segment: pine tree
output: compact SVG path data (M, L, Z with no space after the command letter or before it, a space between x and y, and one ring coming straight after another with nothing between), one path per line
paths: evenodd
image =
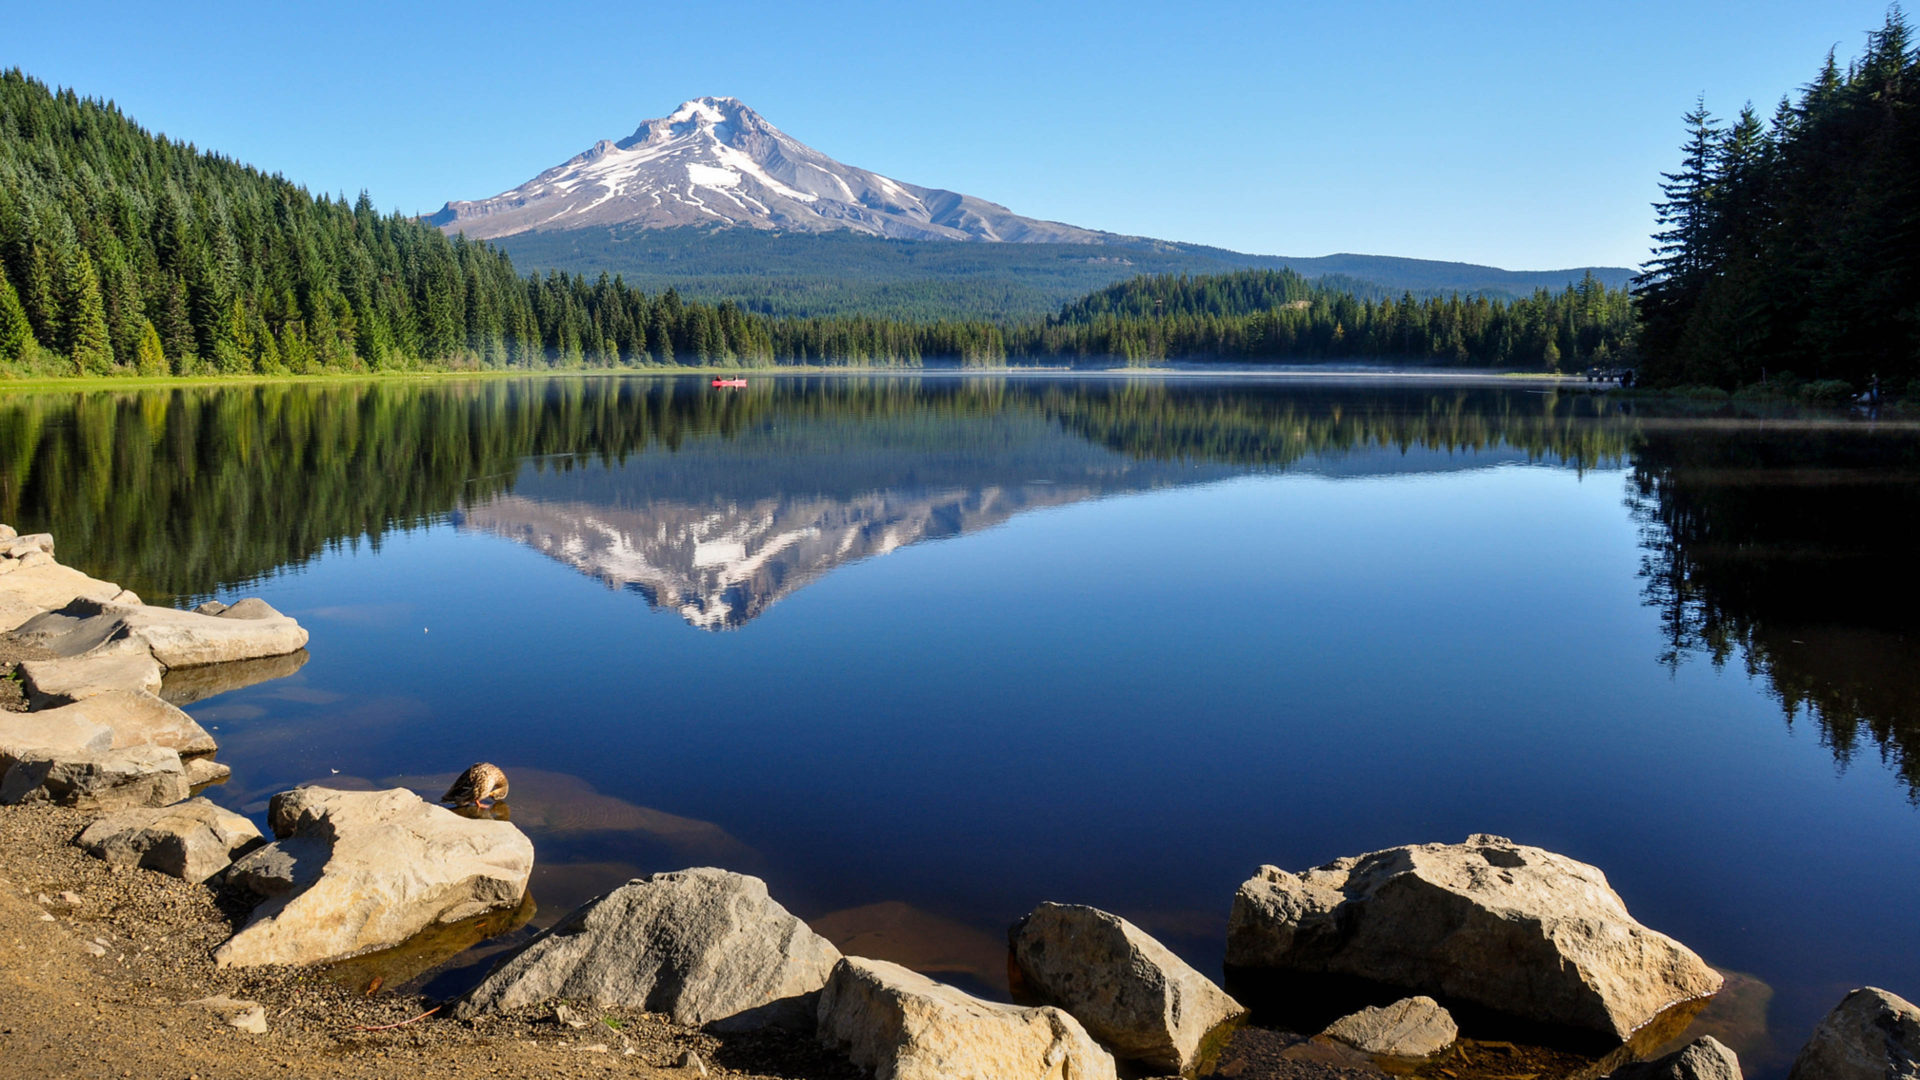
M0 272L0 363L18 363L31 358L38 348L26 310L4 272Z
M80 373L99 375L113 372L114 359L101 289L91 260L85 251L80 251L69 261L63 290L67 317L62 345Z
M161 376L169 373L169 367L158 331L150 321L142 320L142 327L135 353L135 369L137 374L144 376Z

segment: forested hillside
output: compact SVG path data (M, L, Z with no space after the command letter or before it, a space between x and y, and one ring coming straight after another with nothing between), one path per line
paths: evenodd
M932 319L864 312L784 318L684 299L671 287L647 293L617 278L549 273L520 277L505 252L357 202L311 194L291 182L144 131L111 105L50 90L16 70L0 76L0 373L50 375L230 375L414 369L550 369L795 363L880 365L1199 361L1388 361L1560 370L1619 357L1632 338L1625 297L1590 277L1563 292L1517 299L1401 294L1348 278L1309 280L1290 270L1139 277L1069 302L1048 317ZM1045 245L951 245L963 253Z
M1767 122L1749 106L1729 125L1717 123L1702 103L1686 116L1688 136L1680 169L1666 177L1655 258L1637 285L1644 327L1644 378L1658 384L1706 384L1729 389L1762 382L1790 387L1802 380L1835 380L1863 390L1877 377L1888 390L1905 390L1920 374L1920 61L1907 22L1896 7L1859 60L1843 70L1832 56L1796 100L1784 97Z
M1614 365L1630 357L1636 330L1630 294L1588 278L1557 294L1543 290L1511 302L1459 296L1364 299L1282 269L1191 278L1168 276L1135 278L1065 306L1057 318L1011 331L1007 346L1014 357L1069 359L1111 355L1133 363L1186 358L1261 361L1379 360L1555 371Z
M749 311L780 317L872 316L920 321L951 319L1025 320L1045 317L1078 297L1137 275L1212 275L1247 269L1292 269L1326 286L1352 288L1365 299L1411 292L1422 298L1460 293L1504 301L1525 297L1542 288L1559 291L1590 273L1613 288L1625 286L1631 271L1600 267L1553 271L1511 271L1471 264L1363 255L1339 255L1305 258L1245 254L1201 245L1123 237L1101 245L1074 243L982 243L894 240L847 232L793 234L746 228L602 226L518 234L493 241L523 269L621 273L627 282L648 291L676 287L683 296L716 302L730 299Z
M111 105L48 89L14 69L0 79L0 366L35 373L237 374L441 365L494 367L771 358L767 327L730 306L683 303L672 292L650 297L616 283L559 275L521 279L503 254L397 215L377 213L367 199L315 197L284 179L143 131Z

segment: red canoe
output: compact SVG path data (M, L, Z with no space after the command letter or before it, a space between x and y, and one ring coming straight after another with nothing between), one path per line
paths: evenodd
M744 388L747 384L746 378L735 378L733 379L712 379L711 386L716 387Z

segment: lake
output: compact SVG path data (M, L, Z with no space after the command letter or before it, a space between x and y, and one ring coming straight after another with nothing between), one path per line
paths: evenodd
M55 535L63 561L164 604L259 595L311 630L310 656L169 688L219 739L234 777L209 797L262 820L269 795L301 782L415 786L431 798L470 761L496 761L513 779L512 817L536 842L535 927L634 874L712 863L766 877L775 897L851 952L899 960L980 993L1005 994L1005 928L1041 900L1095 904L1128 917L1216 976L1233 890L1262 862L1294 869L1392 845L1497 833L1599 865L1637 917L1735 975L1713 1021L1757 1077L1778 1077L1817 1019L1857 984L1920 998L1920 659L1912 594L1920 503L1920 427L1859 417L1655 405L1563 385L1425 379L997 377L755 378L739 390L698 379L636 376L312 383L118 392L0 393L0 520ZM482 951L429 978L443 989L472 974Z

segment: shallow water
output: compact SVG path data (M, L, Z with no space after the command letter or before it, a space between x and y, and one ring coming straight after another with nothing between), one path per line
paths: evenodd
M217 736L235 777L211 797L260 817L270 794L299 782L415 786L431 798L469 761L494 760L513 778L512 816L536 842L535 927L635 873L711 863L762 875L785 904L858 953L895 958L981 992L1004 992L1004 928L1041 899L1093 903L1134 919L1206 971L1218 972L1232 891L1261 862L1295 869L1385 846L1496 832L1600 865L1637 916L1739 976L1717 1028L1759 1077L1778 1076L1819 1016L1859 983L1920 997L1918 762L1910 760L1920 686L1908 590L1920 495L1920 431L1857 418L1660 414L1578 391L1420 381L1017 379L767 379L727 392L693 379L577 378L0 395L0 520L55 533L63 560L162 602L260 595L311 629L310 657L239 677L169 686Z

